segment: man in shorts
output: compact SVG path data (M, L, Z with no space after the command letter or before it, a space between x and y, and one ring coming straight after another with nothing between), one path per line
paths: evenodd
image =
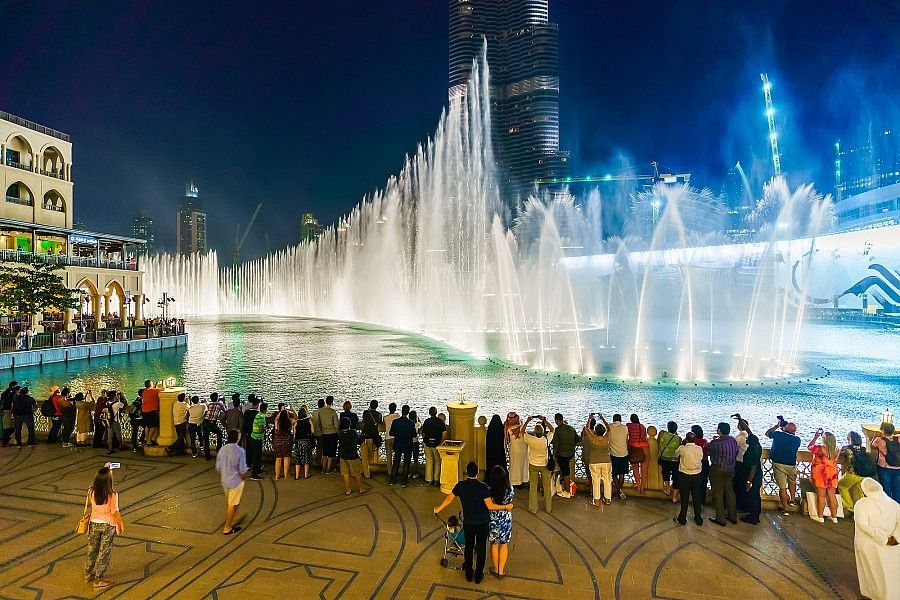
M359 446L361 441L359 432L354 428L351 419L343 416L340 421L340 429L338 435L339 444L340 472L343 479L346 495L351 495L350 478L356 478L359 493L364 494L369 488L362 483L362 466L359 451Z
M242 497L245 481L249 476L246 459L245 450L239 446L240 432L236 430L230 430L228 434L227 443L216 455L216 468L220 474L220 479L226 498L227 503L225 524L223 530L223 535L230 535L240 531L241 527L233 524L236 513Z
M624 500L626 496L623 489L625 476L630 472L630 464L628 458L628 448L627 444L628 436L628 431L626 426L622 422L622 418L621 414L613 414L613 421L610 425L608 434L609 438L609 447L614 491L614 495L618 495L620 500Z
M772 462L774 480L779 489L779 496L784 515L789 515L788 506L796 503L797 461L797 452L800 446L801 440L796 434L796 425L792 423L784 423L779 418L779 422L774 425L765 433L772 441L769 457Z
M160 422L159 417L159 395L161 390L153 385L151 380L146 380L144 384L144 390L141 396L142 400L142 424L145 429L145 446L157 446L157 440L159 433Z

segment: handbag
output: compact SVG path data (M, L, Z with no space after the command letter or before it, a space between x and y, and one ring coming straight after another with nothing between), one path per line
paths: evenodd
M639 446L629 446L628 451L628 458L630 463L640 463L645 461L646 457L644 448Z
M88 533L90 520L90 516L88 512L88 507L90 495L90 488L89 488L86 496L84 509L83 514L80 519L75 529L75 533L79 535Z

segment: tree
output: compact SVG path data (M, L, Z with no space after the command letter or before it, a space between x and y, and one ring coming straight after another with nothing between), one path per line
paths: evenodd
M57 272L63 269L59 265L49 264L35 256L28 262L0 263L0 312L6 315L35 315L48 311L58 312L79 307L78 290L66 288L64 280Z

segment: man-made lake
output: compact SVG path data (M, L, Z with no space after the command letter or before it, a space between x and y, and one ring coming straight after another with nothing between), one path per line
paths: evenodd
M224 394L256 392L272 402L314 405L317 399L331 393L341 402L349 398L358 411L363 403L376 398L385 409L389 401L412 406L423 419L432 404L440 407L460 392L480 404L479 413L488 416L515 411L522 415L563 413L579 430L589 412L622 413L625 419L634 411L644 423L664 426L669 419L677 421L682 432L696 422L711 434L716 423L737 412L749 419L754 432L763 433L780 415L798 423L799 434L807 439L818 426L835 432L841 441L851 429L860 430L860 424L875 422L886 408L897 411L900 386L900 334L893 328L842 324L807 323L801 346L805 374L786 380L743 383L722 381L698 385L670 380L625 383L516 369L500 363L480 360L417 335L354 324L293 318L251 317L195 319L188 322L189 348L6 371L4 376L31 387L36 397L46 396L51 385L68 385L74 390L124 389L130 399L145 380L173 376L191 392L205 397L214 390Z

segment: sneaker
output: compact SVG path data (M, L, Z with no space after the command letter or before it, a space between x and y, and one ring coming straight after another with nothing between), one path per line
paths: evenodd
M788 517L786 516L790 516L790 512L788 511L784 511L783 514L783 516Z
M832 523L836 524L838 523L838 519L835 517L831 517L830 519Z
M63 443L62 442L61 447L65 448L69 448L73 446L72 445L71 443Z
M824 523L824 518L822 517L812 517L814 521L821 523Z
M571 494L570 493L565 491L562 491L557 494L557 495L562 498L571 498Z
M627 497L624 492L625 491L620 490L619 493L619 499L621 500L625 500Z
M256 481L261 481L262 479L262 477L258 475L251 475L250 479Z

